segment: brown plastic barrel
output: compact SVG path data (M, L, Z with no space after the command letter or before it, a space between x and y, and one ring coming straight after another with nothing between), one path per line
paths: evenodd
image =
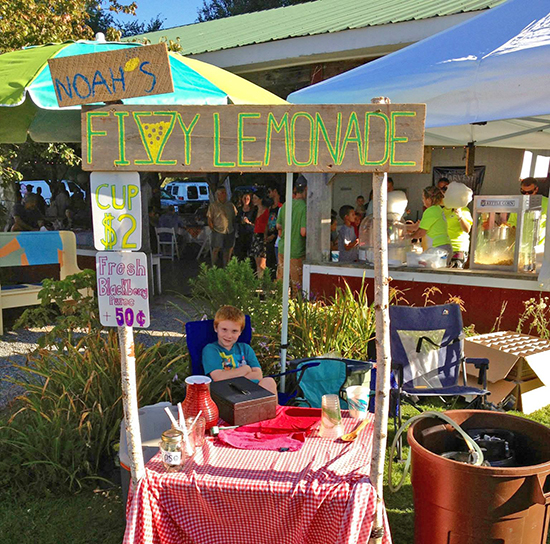
M412 461L411 478L413 489L415 513L415 544L546 544L548 532L550 509L550 429L538 423L505 413L474 410L458 410L445 412L464 429L504 429L515 433L517 466L501 468L470 465L442 457L439 453L456 450L462 440L453 428L439 419L425 418L417 421L409 428L407 437L411 450Z

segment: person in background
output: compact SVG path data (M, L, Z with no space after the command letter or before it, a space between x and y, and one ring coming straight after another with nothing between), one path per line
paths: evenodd
M355 210L356 214L363 216L365 215L366 211L365 199L363 195L359 195L356 199L356 203Z
M39 221L45 219L37 208L37 194L31 194L26 198L24 203L15 205L13 209L13 224L11 228L11 232L30 231L34 231L39 229Z
M23 203L25 202L27 198L31 195L35 195L34 190L34 186L30 185L32 184L27 184L26 187L26 192L23 198Z
M277 219L279 210L282 206L280 197L279 188L276 184L271 184L268 188L268 198L272 201L269 210L267 226L265 233L266 257L266 265L275 275L277 267L277 250L276 243L278 235L277 226Z
M213 265L217 264L220 251L222 254L222 266L225 267L231 258L235 241L235 222L237 211L233 203L227 200L227 192L224 186L222 185L216 189L216 200L210 203L207 213L208 224L211 230L211 240Z
M539 226L539 237L537 246L544 247L546 231L546 226L548 203L548 198L542 194L542 205L541 220ZM520 180L520 193L523 195L534 195L538 194L540 189L538 180L533 177L528 177ZM517 214L512 213L508 219L508 224L513 227L517 227Z
M445 193L450 183L448 179L449 178L443 177L439 179L437 183L437 188L438 188L444 193Z
M303 176L299 176L295 183L293 194L292 211L292 218L291 229L289 233L290 237L290 278L294 285L302 286L303 262L306 252L306 244L307 208L306 204L307 194L307 185L306 180ZM278 215L277 224L280 240L278 246L278 258L277 279L283 279L284 255L284 243L286 234L285 223L285 218L286 202L280 209Z
M214 319L214 327L218 340L205 346L202 353L202 362L205 374L209 375L213 381L221 381L240 377L244 377L254 382L275 394L277 393L277 386L273 378L268 377L264 378L260 364L251 346L237 341L245 326L245 316L243 312L232 306L222 306L216 313Z
M369 197L369 202L367 207L366 214L368 216L372 216L373 214L373 191L371 190ZM394 182L392 178L391 177L387 177L387 192L389 193L394 191Z
M473 219L468 207L454 208L443 207L445 217L447 221L447 228L453 250L449 267L463 269L468 259L468 255L470 242L470 233L473 223Z
M339 212L340 218L344 221L344 225L339 228L338 240L339 262L352 262L357 260L358 254L358 245L359 241L355 231L356 215L353 206L345 205L340 208Z
M238 230L235 245L235 254L238 259L243 260L249 256L252 240L254 233L254 224L257 211L251 202L252 197L250 193L244 193L241 198L241 202L237 209L237 228Z
M269 215L269 209L271 202L264 196L258 192L253 195L252 201L257 211L256 218L254 224L254 232L250 252L251 257L255 258L256 268L256 273L258 277L262 277L266 267L266 253L265 234L267 227Z
M57 194L55 198L55 205L56 213L59 218L65 218L65 214L66 210L70 205L70 198L68 192L63 184L59 183L58 185Z
M436 186L431 186L423 189L422 199L423 203L426 208L420 221L407 225L411 237L417 239L421 238L426 241L426 249L432 248L437 248L448 252L447 262L449 263L452 255L452 247L447 228L447 221L442 207L441 207L444 195L442 191Z
M169 205L166 210L158 219L158 227L163 228L173 228L176 236L176 241L179 247L183 249L184 244L184 240L179 231L185 227L182 219L178 213L176 213L174 205ZM171 237L170 233L160 233L158 238L162 241L170 241Z
M46 212L46 202L42 195L42 187L38 186L36 191L37 201L37 208L43 216Z

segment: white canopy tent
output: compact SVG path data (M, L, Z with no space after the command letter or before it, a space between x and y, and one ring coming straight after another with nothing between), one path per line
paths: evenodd
M525 149L550 149L550 99L548 93L550 86L550 2L546 0L509 0L503 4L458 25L396 52L330 79L291 94L287 100L293 103L366 103L374 96L387 96L395 103L427 103L425 145L462 145L472 141L478 146L513 147Z

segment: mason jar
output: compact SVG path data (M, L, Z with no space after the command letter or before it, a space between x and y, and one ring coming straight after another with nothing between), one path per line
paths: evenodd
M162 462L166 470L170 472L179 471L181 467L184 456L182 455L183 435L182 431L172 428L163 432L161 436L161 440L159 444Z

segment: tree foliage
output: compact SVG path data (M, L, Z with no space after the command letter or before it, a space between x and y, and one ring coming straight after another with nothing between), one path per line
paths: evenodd
M311 0L203 0L203 6L198 9L198 21L202 22L247 13L288 6L306 2Z
M137 6L135 2L121 3L117 0L0 0L0 53L16 50L28 45L36 45L82 39L93 39L96 32L103 32L109 40L119 40L121 37L160 29L164 23L158 16L147 23L136 21L121 23L114 18L113 14L118 13L134 14ZM78 148L72 145L60 144L39 144L29 141L24 144L18 145L0 145L0 181L5 186L24 179L44 179L50 182L63 179L69 169L80 164Z
M93 30L88 23L90 12L96 9L102 9L103 0L10 0L0 2L0 53L21 48L27 45L34 45L55 42L61 42L73 39L93 39ZM116 13L120 12L134 14L137 6L134 2L126 4L119 3L118 0L107 0L105 4L108 10Z

